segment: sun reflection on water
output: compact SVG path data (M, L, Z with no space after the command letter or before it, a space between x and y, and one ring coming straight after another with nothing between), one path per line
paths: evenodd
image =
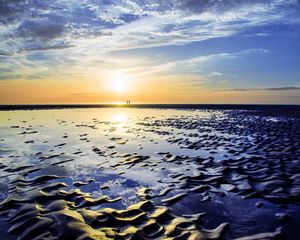
M113 122L122 123L127 121L128 119L127 115L123 113L116 113L114 114L113 114L111 119Z

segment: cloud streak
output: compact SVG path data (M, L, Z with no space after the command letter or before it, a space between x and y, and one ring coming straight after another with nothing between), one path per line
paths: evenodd
M300 90L300 87L294 86L287 86L283 87L273 87L257 88L237 88L222 90L218 90L221 91L238 92L257 91L287 91L296 90Z

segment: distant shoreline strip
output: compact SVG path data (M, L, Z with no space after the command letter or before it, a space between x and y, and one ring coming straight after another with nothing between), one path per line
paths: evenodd
M43 110L66 109L74 109L97 108L139 108L162 109L205 109L210 110L208 109L219 110L270 110L274 111L279 110L300 110L300 105L261 104L132 104L128 105L124 104L120 105L121 104L39 104L37 105L0 105L0 111L21 110Z

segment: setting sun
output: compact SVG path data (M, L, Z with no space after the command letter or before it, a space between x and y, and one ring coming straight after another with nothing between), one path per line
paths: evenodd
M114 92L119 94L127 92L129 89L129 80L130 80L129 76L121 72L117 73L116 73L112 80L112 89Z

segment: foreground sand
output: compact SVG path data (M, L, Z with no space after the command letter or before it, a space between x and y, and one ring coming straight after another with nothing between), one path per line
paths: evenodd
M181 239L298 239L300 222L300 111L288 115L283 112L245 111L233 110L207 110L111 109L73 109L26 111L0 111L0 239Z

